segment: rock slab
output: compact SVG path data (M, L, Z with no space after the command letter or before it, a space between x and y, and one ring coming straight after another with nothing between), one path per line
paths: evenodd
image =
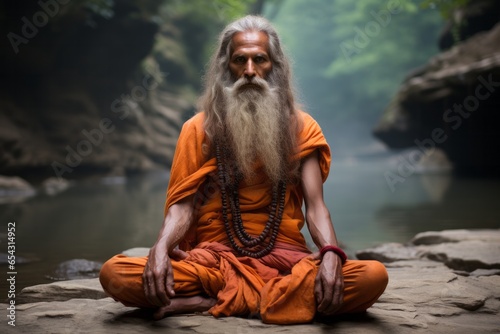
M158 321L153 321L151 312L134 308L128 308L105 297L97 279L77 280L25 288L16 301L16 327L9 326L5 320L0 323L0 333L166 333L306 333L310 334L330 332L343 333L483 333L500 332L500 271L495 269L499 256L492 256L491 251L497 252L500 241L500 230L456 230L419 234L407 245L389 244L357 253L360 258L383 259L389 273L390 280L386 291L375 305L362 315L340 317L331 323L317 323L289 326L265 325L258 319L252 319L231 317L218 319L200 314L169 317ZM472 242L477 242L484 246L481 250L468 257L467 264L460 267L450 266L450 259L459 256L457 249ZM6 309L7 305L3 303L0 308Z

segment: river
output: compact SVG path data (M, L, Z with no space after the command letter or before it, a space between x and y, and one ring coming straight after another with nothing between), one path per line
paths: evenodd
M154 242L162 222L165 193L168 181L168 173L126 179L116 178L91 180L73 185L64 192L51 196L42 193L21 202L0 205L0 220L4 230L0 232L1 252L6 252L7 223L16 221L16 256L30 259L31 263L17 263L16 289L35 284L51 282L49 278L58 264L69 259L85 259L102 262L125 249L151 246ZM325 185L325 199L330 210L338 237L350 257L358 250L387 242L407 242L417 233L422 231L461 228L500 228L500 180L480 179L459 179L446 174L412 174L391 189L384 175L390 168L389 157L371 159L352 158L333 163L330 176ZM2 296L6 296L6 283L2 279L1 290Z

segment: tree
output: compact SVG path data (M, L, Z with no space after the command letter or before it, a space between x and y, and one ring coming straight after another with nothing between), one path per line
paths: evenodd
M274 21L295 62L295 72L308 110L319 119L323 127L339 132L347 125L362 122L366 124L366 136L369 136L369 128L375 121L389 102L407 72L423 63L438 51L436 43L440 28L443 23L436 9L421 10L418 5L408 1L392 1L366 0L362 1L340 0L298 0L284 3L278 15ZM392 6L395 2L400 6Z

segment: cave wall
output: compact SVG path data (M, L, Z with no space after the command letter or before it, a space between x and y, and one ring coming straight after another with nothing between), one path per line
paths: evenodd
M167 25L156 21L141 8L141 2L129 0L106 2L110 7L96 7L92 1L71 2L66 0L25 1L7 0L0 3L0 20L3 37L1 47L2 58L0 68L0 174L21 176L28 179L49 177L78 178L93 174L120 175L158 169L168 169L171 163L178 133L184 119L195 111L193 94L181 94L178 82L189 70L173 66L166 68L160 66L162 53L153 56L157 39L169 40L173 48L180 43L173 35L163 31Z

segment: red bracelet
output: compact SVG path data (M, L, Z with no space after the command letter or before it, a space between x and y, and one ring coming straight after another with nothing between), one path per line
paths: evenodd
M342 265L343 263L344 265L347 259L347 256L344 251L340 248L332 245L326 245L320 249L320 253L321 259L322 259L325 253L329 251L331 251L333 252L341 258Z

